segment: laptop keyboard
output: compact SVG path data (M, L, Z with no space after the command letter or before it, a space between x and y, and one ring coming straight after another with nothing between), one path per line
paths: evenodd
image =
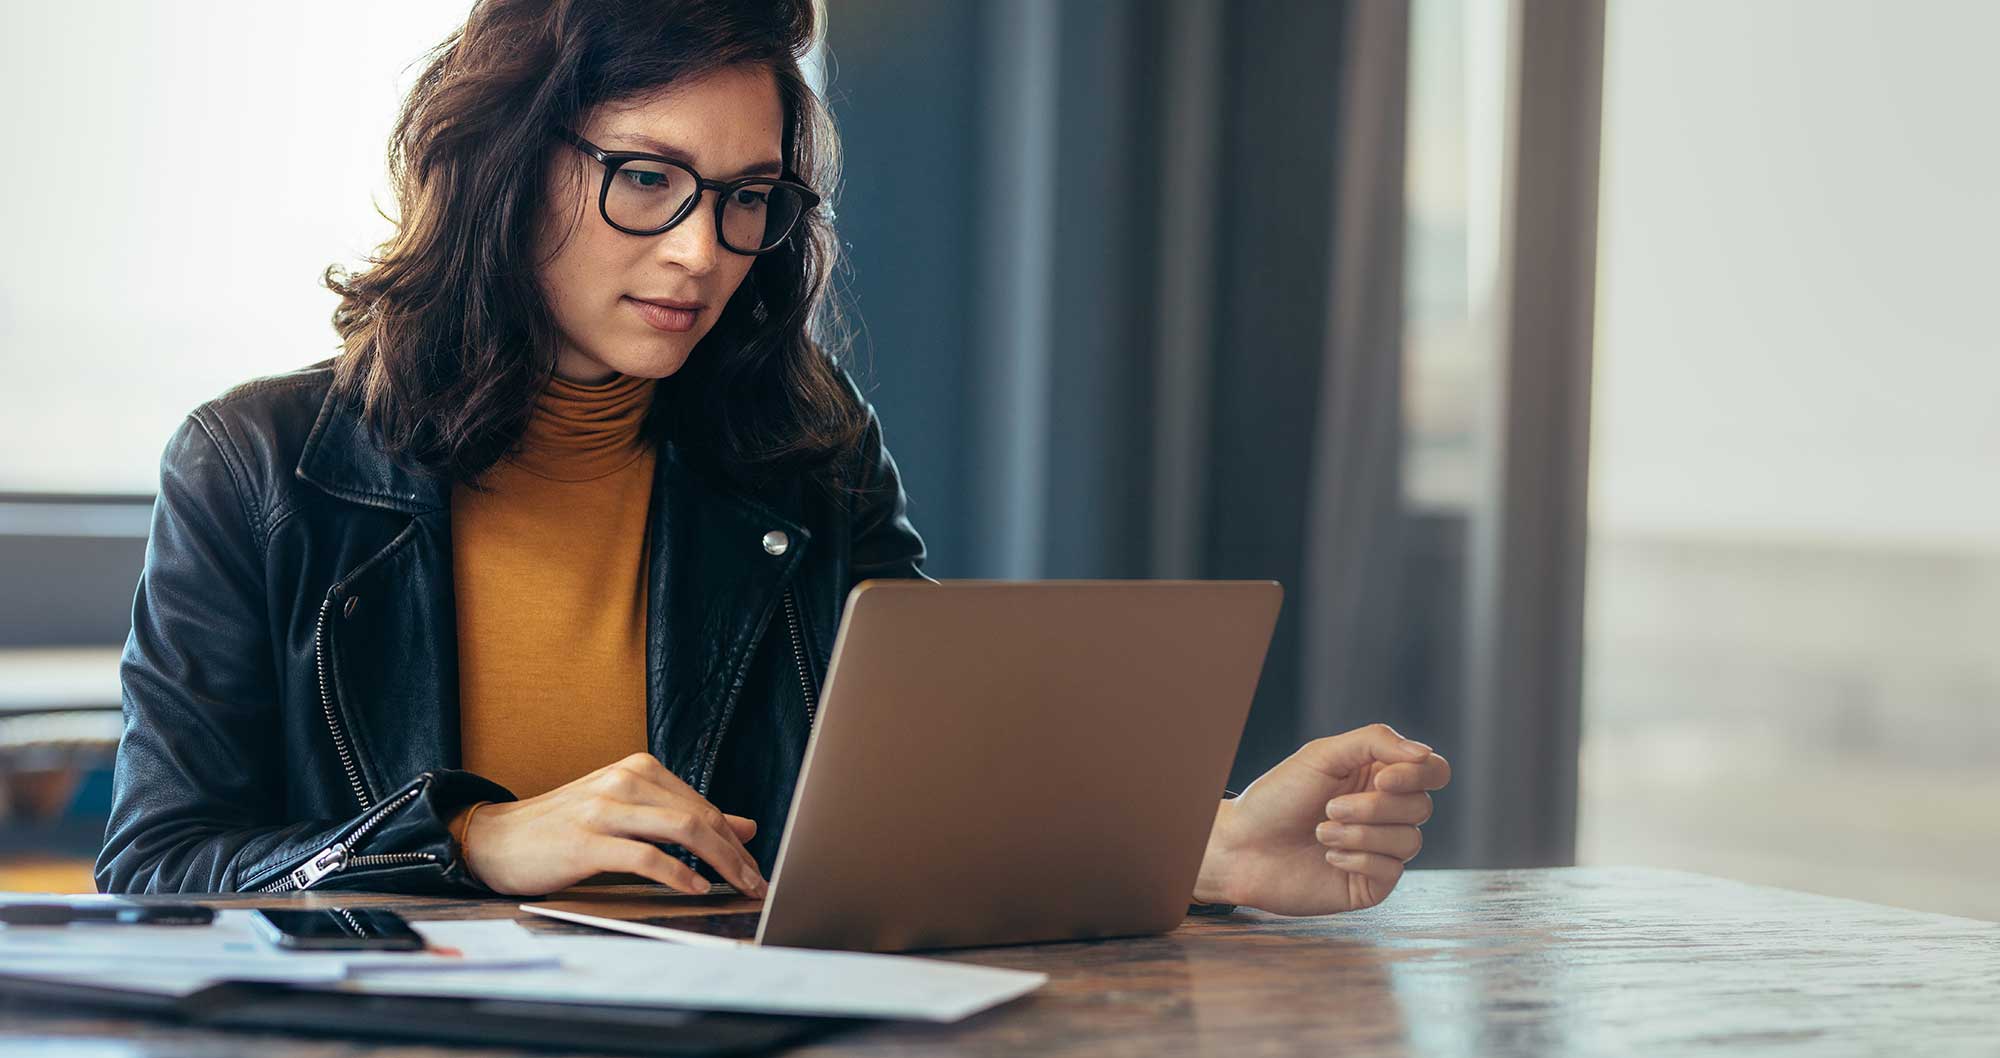
M761 914L757 910L690 915L686 914L654 916L629 920L649 925L734 939L750 940L755 938Z

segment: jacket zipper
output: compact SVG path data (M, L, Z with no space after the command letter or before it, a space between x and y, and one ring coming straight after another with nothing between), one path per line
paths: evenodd
M784 597L793 655L798 673L810 732L815 721L816 703L816 690L803 652L801 627L797 607L792 590L788 588Z
M333 602L333 593L329 592L321 605L315 628L315 650L316 672L321 706L344 774L357 800L360 810L365 811L371 806L372 800L362 780L350 744L331 697L327 675L325 635L326 622Z
M793 589L788 586L783 597L792 651L804 698L809 732L816 721L816 693L812 677L803 652L801 627ZM714 740L704 762L697 789L705 797L708 793L719 752L734 712L735 700L733 696L726 705Z
M370 816L346 839L325 848L259 891L280 892L306 888L328 875L352 867L363 867L405 862L437 862L438 856L428 853L400 853L350 857L352 847L394 809L406 803L420 791L420 787L382 806L381 810ZM344 775L361 811L367 812L374 803L361 776L353 749L331 695L327 662L326 627L336 592L331 589L323 599L315 623L314 649L316 678L320 705Z
M282 892L305 889L327 876L351 868L403 863L436 863L440 859L436 854L423 852L373 854L361 856L350 856L352 848L397 810L422 794L427 784L420 784L381 805L345 838L330 845L268 885L261 887L258 892Z

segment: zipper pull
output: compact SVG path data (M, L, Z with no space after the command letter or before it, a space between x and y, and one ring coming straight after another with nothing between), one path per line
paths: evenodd
M348 850L344 844L336 843L321 852L308 862L294 869L290 877L293 889L305 889L327 876L343 869L346 865Z

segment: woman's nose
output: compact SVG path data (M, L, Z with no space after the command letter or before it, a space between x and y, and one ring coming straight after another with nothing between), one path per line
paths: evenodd
M658 236L658 255L662 261L677 264L693 275L702 275L712 270L722 249L719 243L715 220L715 195L720 192L705 188L701 193L695 206L684 220Z

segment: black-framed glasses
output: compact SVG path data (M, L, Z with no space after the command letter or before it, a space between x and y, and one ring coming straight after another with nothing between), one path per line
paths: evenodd
M742 255L759 255L778 248L804 215L821 201L818 194L802 183L780 177L752 176L730 181L708 180L684 162L645 152L604 151L567 128L557 127L555 133L603 166L605 173L599 196L600 212L606 223L619 231L640 236L659 234L677 225L694 210L704 190L717 190L715 215L719 242L728 250Z

